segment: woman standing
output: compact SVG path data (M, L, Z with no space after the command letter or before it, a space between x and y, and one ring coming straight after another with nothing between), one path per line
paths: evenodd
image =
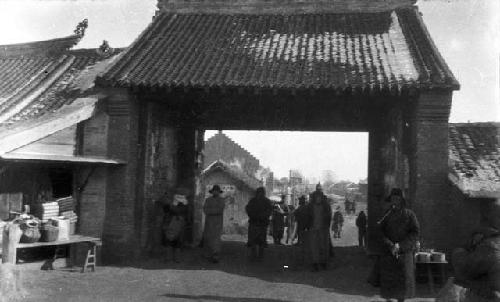
M218 185L214 185L209 192L213 195L206 199L203 209L205 215L205 225L203 238L203 242L206 252L206 256L210 262L217 263L219 262L219 255L221 247L221 236L223 228L223 214L225 206L225 202L224 198L220 196L223 192Z
M420 230L418 221L413 211L409 209L405 208L406 204L401 189L393 188L389 196L385 201L386 213L380 223L385 251L380 258L380 274L381 296L389 301L393 299L400 301L413 297L415 293L414 266L414 254Z

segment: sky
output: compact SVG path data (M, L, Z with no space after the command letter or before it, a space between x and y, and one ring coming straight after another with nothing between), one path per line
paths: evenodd
M423 16L424 21L437 47L462 86L460 91L454 92L450 122L467 122L500 121L499 64L500 54L500 0L419 0L417 3ZM86 17L89 21L89 26L84 37L76 48L96 48L106 39L112 47L125 47L131 44L151 21L156 9L156 0L0 0L0 45L25 42L63 37L71 34L78 23ZM367 177L368 137L367 133L333 133L281 132L246 132L226 131L228 135L247 149L260 160L263 166L268 166L279 176L286 176L289 169L299 169L307 176L319 177L322 170L333 170L339 179L348 179L355 181ZM214 134L208 130L206 138Z

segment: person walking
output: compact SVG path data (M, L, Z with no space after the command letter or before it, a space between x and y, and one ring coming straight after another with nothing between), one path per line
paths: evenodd
M224 198L220 196L223 192L218 185L214 185L209 192L213 195L206 199L203 209L205 216L205 225L203 237L203 243L207 259L211 262L216 263L220 262L219 255L221 248L221 236L223 228L223 215L225 204Z
M308 234L307 239L308 243L310 260L311 260L313 271L317 271L320 269L327 269L327 265L330 254L330 233L329 233L332 216L331 208L326 197L322 191L322 187L319 183L316 187L316 191L311 194L311 201L308 205Z
M380 228L383 236L382 238L385 249L379 260L381 296L389 301L394 298L399 302L412 297L415 295L414 263L414 254L416 247L416 243L420 233L420 227L416 216L412 210L405 208L406 204L401 188L393 188L390 194L385 201L386 213L379 222Z
M360 247L364 247L366 246L366 242L367 222L367 217L363 210L359 212L357 219L356 217L356 222L355 222L358 229L358 239L359 245Z
M262 260L264 255L264 249L267 245L266 239L267 237L266 231L269 224L269 218L273 210L270 199L266 198L266 193L264 187L260 187L256 189L255 197L250 200L246 206L245 210L249 218L248 239L247 245L251 251L251 260Z
M340 206L337 206L335 213L334 211L332 227L333 234L333 238L341 238L341 234L344 221L344 218L341 212L341 210Z
M166 261L169 261L169 255L171 255L171 260L175 262L180 262L180 250L183 244L184 233L187 217L188 210L187 206L188 202L186 198L187 194L186 189L177 189L172 200L163 205L164 218L162 227L163 231L163 245L167 247Z
M274 242L274 244L279 245L283 244L281 242L283 236L285 224L284 218L287 213L287 209L285 203L285 195L281 195L281 200L279 203L275 204L272 214L272 234Z

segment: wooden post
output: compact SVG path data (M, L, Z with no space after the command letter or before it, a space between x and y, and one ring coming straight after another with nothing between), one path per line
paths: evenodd
M4 229L3 235L2 250L2 263L7 263L16 264L17 254L17 245L19 242L22 232L18 224L11 223L6 225Z

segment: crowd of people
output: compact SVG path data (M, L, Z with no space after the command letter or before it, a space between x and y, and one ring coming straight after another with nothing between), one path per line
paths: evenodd
M276 245L286 244L300 245L303 251L307 251L307 257L313 271L326 270L333 253L330 229L334 238L341 238L344 219L338 206L333 214L331 206L318 183L315 191L310 195L308 204L306 196L300 196L297 208L286 205L284 196L276 205L266 197L265 189L261 187L257 189L255 195L245 207L249 220L247 245L250 251L250 261L263 261L269 231ZM420 229L417 217L412 210L408 209L401 189L393 188L383 203L386 212L376 224L381 234L383 250L381 254L377 256L368 282L380 288L381 296L389 301L395 300L402 301L415 296L415 253L418 248ZM484 203L481 209L482 218L481 227L472 234L469 243L453 252L452 263L455 273L455 287L460 289L460 298L436 301L459 301L464 302L479 301L493 301L500 302L500 201ZM177 263L188 214L186 193L179 189L174 195L171 202L162 202L164 215L162 243L167 247L167 256ZM205 200L204 206L205 222L202 243L206 258L213 263L218 263L220 259L221 241L225 200L220 196L223 192L218 185L214 185L210 191L211 196ZM358 231L359 246L366 247L367 215L361 210L355 220Z

